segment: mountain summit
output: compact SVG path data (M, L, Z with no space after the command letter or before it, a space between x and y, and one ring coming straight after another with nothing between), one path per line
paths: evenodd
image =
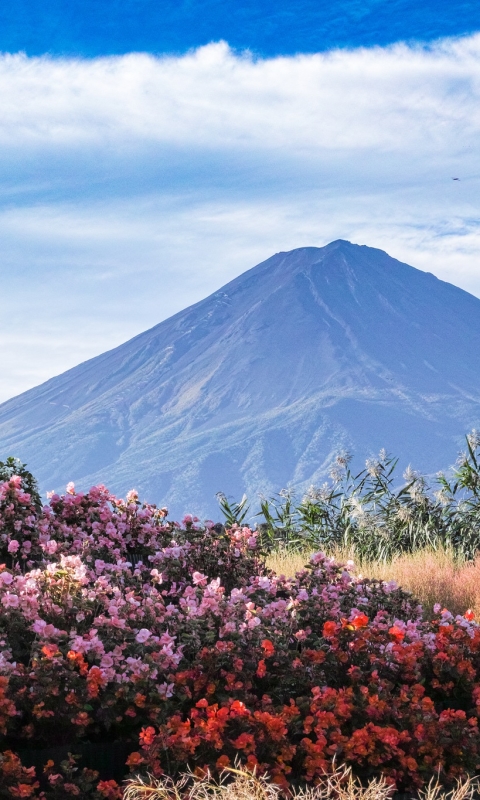
M0 405L0 457L12 454L28 462L44 489L63 487L68 479L85 488L98 481L121 493L134 486L145 498L170 505L176 514L187 509L211 514L216 506L214 495L219 489L238 497L245 491L252 497L291 485L302 487L323 481L334 453L345 448L364 458L383 447L427 472L448 467L461 445L464 433L480 423L480 300L462 290L388 256L385 252L339 240L321 248L308 247L276 254L201 301L124 344Z

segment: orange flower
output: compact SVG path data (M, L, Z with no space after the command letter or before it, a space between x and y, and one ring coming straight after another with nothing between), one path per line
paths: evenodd
M394 625L389 629L389 633L397 642L401 642L404 639L405 635L404 631L402 630L398 627Z
M135 751L128 756L126 763L127 766L131 767L135 767L139 765L144 763L144 759L138 751Z
M90 698L98 697L100 688L102 688L107 682L98 666L92 666L88 673L87 680L87 684L88 694Z
M86 663L82 654L73 650L69 650L67 654L67 659L73 663L73 665L77 666L82 676L86 675L88 671L88 664Z
M249 716L250 713L243 702L238 700L234 700L231 704L230 708L230 712L231 716Z
M332 637L336 632L337 628L337 624L333 621L326 621L323 626L323 636L326 637Z
M74 691L70 691L65 697L65 702L68 704L74 705L78 705L78 702Z
M41 652L45 655L46 658L52 658L56 655L60 653L59 652L57 645L53 644L46 644L41 648Z
M259 661L259 663L256 671L256 675L261 678L262 678L266 675L267 671L267 670L264 658Z
M230 758L226 755L222 755L217 759L216 764L217 769L220 770L224 769L224 768L229 766L230 762Z
M38 782L32 785L28 785L23 783L19 783L16 787L12 787L8 790L13 797L26 798L31 797L34 793L36 788L39 786Z
M145 707L146 697L146 696L140 693L137 693L134 698L134 702L137 707L141 708Z
M268 639L264 639L261 643L261 646L264 651L265 655L265 657L271 657L275 652L275 648L272 642Z
M252 752L255 748L255 744L254 735L244 732L238 736L236 740L232 741L232 743L236 749L240 750L244 750L246 752Z
M361 627L366 627L368 625L369 619L364 613L362 613L357 615L352 619L351 623L354 627L356 629L363 628Z
M139 736L140 742L142 746L150 746L153 742L155 738L155 729L150 726L142 729Z
M120 788L115 780L108 780L104 781L100 781L97 786L97 789L103 797L108 798L108 800L120 800L122 796L122 793Z
M76 716L71 719L72 723L80 726L84 726L88 725L91 721L89 716L86 712L82 711L84 712L79 712Z

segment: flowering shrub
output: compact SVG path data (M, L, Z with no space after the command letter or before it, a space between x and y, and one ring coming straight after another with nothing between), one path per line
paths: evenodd
M56 768L53 761L48 761L44 768L41 782L37 779L34 768L24 768L18 756L9 750L0 754L0 798L31 798L35 800L63 800L67 797L78 797L84 800L121 800L122 794L121 789L115 781L99 781L97 772L86 769L79 770L74 757L70 756ZM41 783L46 787L41 789Z
M43 510L31 504L16 475L0 485L0 527L3 552L12 556L10 563L0 565L0 727L4 796L57 798L77 787L82 797L118 797L118 785L98 779L69 761L60 769L50 763L41 777L17 761L16 751L68 743L75 754L75 741L130 741L133 748L125 769L176 776L188 762L193 769L220 771L238 756L248 766L270 774L279 785L317 781L335 761L349 764L362 779L381 773L399 788L417 787L439 772L445 781L476 770L480 764L480 628L470 614L456 618L438 607L432 620L425 621L415 600L393 584L353 577L346 567L319 553L291 580L267 571L254 533L247 527L222 528L187 517L180 523L166 522L166 510L140 503L134 491L121 501L100 486L83 495L70 484L64 496L54 495Z

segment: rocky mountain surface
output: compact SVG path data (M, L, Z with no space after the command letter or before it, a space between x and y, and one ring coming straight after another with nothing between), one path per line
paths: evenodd
M220 489L238 499L245 490L253 499L291 484L302 489L323 482L335 452L349 448L360 459L386 448L406 463L430 473L449 466L462 446L464 433L480 423L480 300L462 290L390 257L385 252L339 240L321 248L308 247L276 254L201 301L124 344L0 405L0 458L14 454L26 462L39 479L42 490L62 488L71 479L82 489L100 481L121 494L134 486L144 498L169 506L176 515L188 510L217 517L215 495Z

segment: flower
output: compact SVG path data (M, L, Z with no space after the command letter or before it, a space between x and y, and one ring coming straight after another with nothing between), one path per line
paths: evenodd
M139 643L144 643L151 637L151 633L148 629L142 628L137 634L134 639Z
M263 651L265 655L265 657L271 657L275 652L275 648L273 644L270 639L263 639L261 643L261 646Z

